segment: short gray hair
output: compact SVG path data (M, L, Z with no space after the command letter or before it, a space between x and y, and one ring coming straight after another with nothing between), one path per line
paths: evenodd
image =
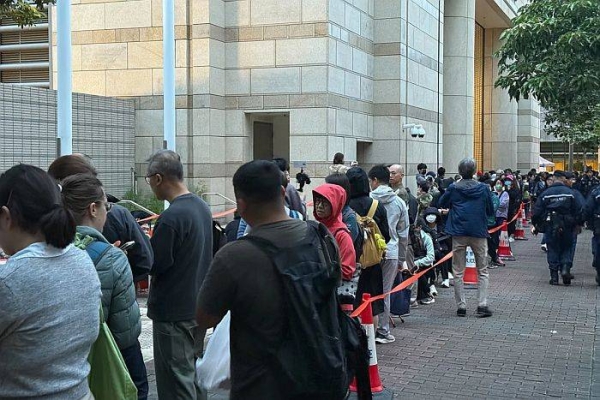
M476 172L476 162L473 158L467 157L460 161L458 165L458 171L462 178L465 179L472 179Z
M171 150L159 150L148 159L148 175L159 174L168 179L182 181L183 179L183 167L180 156L175 152Z

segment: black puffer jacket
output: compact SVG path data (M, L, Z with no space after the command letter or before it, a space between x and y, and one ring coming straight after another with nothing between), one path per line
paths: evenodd
M349 205L359 216L366 216L374 200L369 196L370 190L367 173L362 168L358 167L352 167L346 174L350 182L350 201ZM387 219L387 213L382 203L379 203L374 216L374 220L378 226L387 244L390 241L389 226Z

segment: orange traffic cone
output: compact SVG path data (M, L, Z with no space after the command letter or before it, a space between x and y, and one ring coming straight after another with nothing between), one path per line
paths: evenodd
M529 223L526 214L525 209L523 208L521 213L521 217L523 229L529 228Z
M464 272L463 281L465 285L477 285L478 282L476 262L475 261L475 257L471 247L466 247L466 267Z
M375 328L373 322L372 308L370 303L360 315L361 323L366 332L368 340L368 348L370 356L369 363L369 372L371 391L373 394L377 394L377 399L388 398L392 399L393 393L383 387L378 370L375 337ZM356 379L354 379L350 386L350 390L353 392L357 392ZM371 295L367 293L364 293L362 298L362 302L370 300Z
M507 228L508 224L504 223L501 230L499 247L497 253L498 257L504 260L512 261L516 260L510 248L510 243L508 239L508 230Z
M517 218L516 221L516 227L514 237L515 240L528 240L525 236L525 232L523 227L522 220L521 218Z

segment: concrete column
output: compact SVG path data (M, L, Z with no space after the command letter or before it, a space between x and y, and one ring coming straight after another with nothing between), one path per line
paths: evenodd
M456 172L460 160L468 156L473 157L474 97L474 52L475 30L475 0L446 0L444 16L444 59L443 134L443 141L444 145L443 154L444 165L449 175Z
M539 164L540 144L540 108L539 103L535 100L531 98L527 100L522 100L518 102L518 119L517 142L517 166L522 172L533 168L537 169Z
M518 105L516 101L511 101L506 90L494 87L494 83L498 76L498 61L493 55L499 48L501 43L499 38L504 29L485 29L485 72L484 77L485 81L484 92L484 154L485 158L484 165L488 168L510 168L514 170L517 166L517 123Z

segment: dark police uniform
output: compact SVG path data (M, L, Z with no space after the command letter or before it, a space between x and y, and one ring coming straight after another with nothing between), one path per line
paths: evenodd
M573 190L557 180L553 185L546 189L536 202L532 219L534 225L537 231L546 233L548 250L547 255L551 278L550 284L558 284L558 272L560 271L564 285L570 285L571 279L570 271L571 261L571 254L573 243L573 230L581 221L581 210L583 206ZM554 173L555 178L564 178L565 174L561 170Z
M596 277L596 281L600 286L600 187L596 187L590 194L587 199L583 212L585 221L587 221L589 227L593 232L592 244L593 260L593 265L596 270L597 275Z

